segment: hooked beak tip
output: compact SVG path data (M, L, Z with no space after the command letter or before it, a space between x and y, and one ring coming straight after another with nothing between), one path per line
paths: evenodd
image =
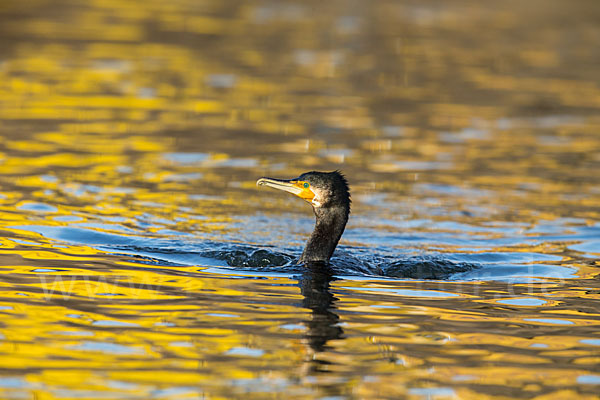
M265 178L261 178L256 181L256 186L263 186L267 184L267 180Z

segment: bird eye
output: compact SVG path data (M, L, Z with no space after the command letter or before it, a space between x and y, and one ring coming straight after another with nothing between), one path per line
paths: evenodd
M308 188L310 186L309 183L304 182L306 183L303 184L304 188Z

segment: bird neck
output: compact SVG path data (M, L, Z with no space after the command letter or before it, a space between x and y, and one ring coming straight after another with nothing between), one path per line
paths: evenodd
M300 263L319 261L327 262L331 257L342 235L348 220L349 211L349 207L338 206L323 208L315 208L316 221L314 229L299 260Z

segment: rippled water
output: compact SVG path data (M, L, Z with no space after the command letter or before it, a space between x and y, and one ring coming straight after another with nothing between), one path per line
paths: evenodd
M593 1L370 1L192 1L7 1L0 3L0 327L0 393L3 398L151 399L234 398L593 399L600 390L600 55L600 10ZM281 256L281 264L299 255L314 222L310 207L292 196L255 187L259 176L294 178L304 171L342 169L351 184L353 212L331 269L248 267L245 257L264 250ZM431 261L476 267L436 281L385 277L342 269L350 261L370 263Z

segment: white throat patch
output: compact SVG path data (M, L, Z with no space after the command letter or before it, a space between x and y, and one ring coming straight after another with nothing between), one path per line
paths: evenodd
M318 191L313 190L312 186L310 189L313 192L314 196L311 202L312 206L318 208L322 206L322 204L319 198L319 194Z

